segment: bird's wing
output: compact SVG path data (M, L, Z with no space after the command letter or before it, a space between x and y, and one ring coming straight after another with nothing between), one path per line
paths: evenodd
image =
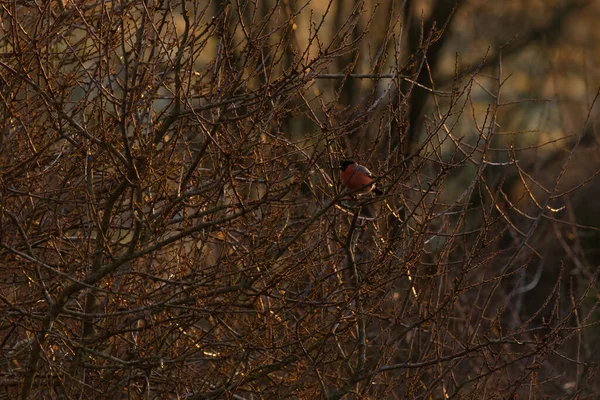
M357 168L357 171L364 173L370 177L373 177L373 174L365 167L361 165L360 164Z

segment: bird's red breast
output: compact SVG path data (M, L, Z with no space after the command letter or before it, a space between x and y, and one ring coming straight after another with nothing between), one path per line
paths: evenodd
M373 188L373 179L372 175L368 169L354 162L345 162L341 164L342 169L341 176L342 184L352 191L362 187L363 189L358 192L358 194L369 193Z

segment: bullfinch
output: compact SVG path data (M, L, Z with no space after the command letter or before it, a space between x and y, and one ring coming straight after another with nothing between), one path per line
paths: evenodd
M345 160L340 163L342 184L351 191L357 190L356 195L362 195L372 191L378 195L382 195L384 193L375 187L374 178L370 171L365 167L356 163L354 160Z

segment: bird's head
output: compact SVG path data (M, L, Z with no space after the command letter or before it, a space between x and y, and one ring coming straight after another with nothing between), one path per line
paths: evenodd
M346 168L350 165L355 164L355 161L353 160L344 160L340 162L340 168L342 171L346 170Z

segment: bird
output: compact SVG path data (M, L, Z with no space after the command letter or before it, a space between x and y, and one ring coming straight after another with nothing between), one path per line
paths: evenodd
M340 163L342 185L351 191L355 191L354 194L363 195L372 191L377 195L383 195L382 191L375 187L374 178L371 172L365 167L356 163L354 160L345 160Z

